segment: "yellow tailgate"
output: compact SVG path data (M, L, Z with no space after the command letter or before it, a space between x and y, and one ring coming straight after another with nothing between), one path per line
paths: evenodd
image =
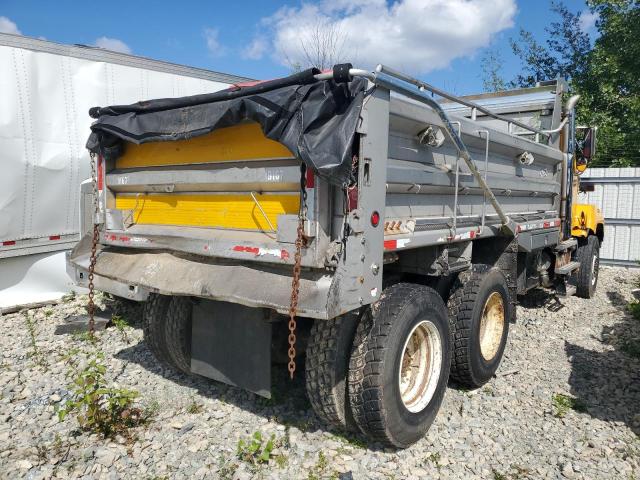
M152 142L139 145L127 142L124 154L116 160L116 169L142 167L210 163L230 161L239 161L293 158L292 153L283 145L264 136L260 127L257 123L248 123L216 130L206 135L186 140L159 142Z
M116 209L132 211L130 218L135 224L169 225L252 230L271 230L268 222L250 194L183 194L179 193L167 194L123 194L116 195ZM272 225L277 229L277 217L281 214L297 214L299 209L299 194L253 194Z

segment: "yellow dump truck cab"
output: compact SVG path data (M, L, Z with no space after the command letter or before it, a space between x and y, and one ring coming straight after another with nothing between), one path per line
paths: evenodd
M577 238L585 238L591 235L597 236L600 243L602 243L604 236L604 218L602 212L597 206L589 204L574 204L572 208L571 235Z

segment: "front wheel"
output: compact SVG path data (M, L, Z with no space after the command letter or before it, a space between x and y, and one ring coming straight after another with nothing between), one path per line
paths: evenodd
M432 423L441 405L448 381L450 364L449 324L445 305L439 294L431 288L419 285L399 283L384 290L380 300L374 304L363 316L356 332L349 368L349 397L353 415L356 423L363 433L373 439L392 446L405 448L422 438Z
M595 294L597 284L599 269L599 253L600 243L598 237L591 235L586 241L582 240L576 252L576 260L581 264L577 276L577 296L584 298L592 298Z

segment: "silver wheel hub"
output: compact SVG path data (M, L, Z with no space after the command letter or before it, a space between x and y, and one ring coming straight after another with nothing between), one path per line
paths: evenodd
M441 337L434 323L426 319L414 326L406 340L402 352L402 357L399 369L399 387L402 401L404 405L410 412L415 413L424 410L433 397L439 380L443 358Z

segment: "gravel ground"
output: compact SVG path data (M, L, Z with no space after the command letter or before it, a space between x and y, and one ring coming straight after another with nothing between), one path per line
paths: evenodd
M597 297L589 301L577 298L557 299L539 290L520 300L517 323L511 326L508 347L497 377L476 392L449 388L440 413L427 436L409 449L397 451L364 444L362 439L327 430L315 417L305 397L302 378L290 385L284 374L285 366L278 367L274 400L267 401L252 394L205 379L189 377L161 367L146 348L134 309L122 314L134 325L120 329L113 327L99 333L98 348L104 350L108 378L117 385L138 390L140 405L154 413L148 425L135 429L131 441L119 436L111 440L80 431L73 414L60 423L55 405L68 396L69 353L95 348L80 335L54 335L54 331L67 315L80 312L85 298L72 299L58 305L9 315L1 319L5 334L0 338L0 477L7 478L355 478L452 478L519 479L531 478L640 479L640 342L640 323L626 313L625 304L632 299L640 271L602 268ZM267 464L240 459L236 453L239 440L248 438L260 431L266 440L273 434L276 445ZM558 414L559 393L575 398L575 408Z

